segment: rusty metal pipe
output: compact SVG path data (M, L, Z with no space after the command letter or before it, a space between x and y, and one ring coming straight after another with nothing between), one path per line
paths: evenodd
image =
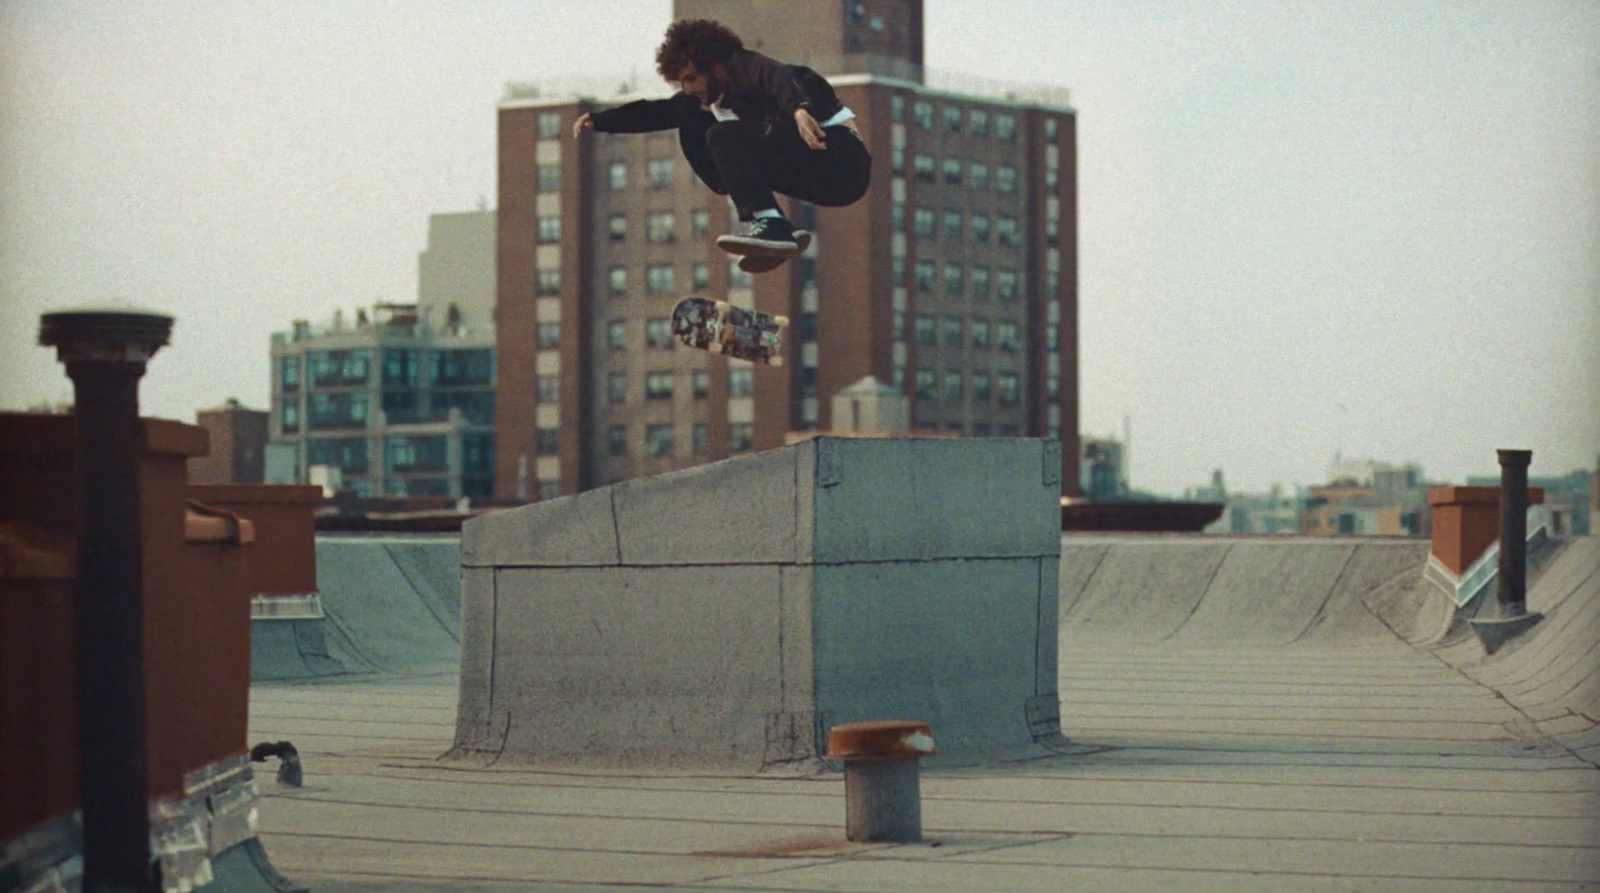
M1500 547L1498 561L1498 591L1499 613L1502 618L1520 617L1526 613L1527 512L1528 508L1528 469L1531 462L1531 451L1502 449L1496 451L1501 468L1500 513Z
M84 891L155 892L158 887L150 851L145 697L141 501L142 430L139 419L138 386L149 358L168 341L171 317L127 311L77 311L43 315L38 343L55 347L73 383L77 432L79 522L76 590L78 703L81 805L83 820Z

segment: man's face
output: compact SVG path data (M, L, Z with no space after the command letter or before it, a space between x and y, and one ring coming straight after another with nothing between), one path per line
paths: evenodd
M696 98L703 107L708 107L716 102L722 94L724 85L717 68L704 72L698 70L692 62L686 62L684 68L679 72L678 79L683 92Z

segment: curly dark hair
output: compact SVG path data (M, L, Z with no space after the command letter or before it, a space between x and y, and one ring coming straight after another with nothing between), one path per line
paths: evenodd
M708 71L717 64L725 63L734 52L744 48L741 39L729 28L713 19L678 20L667 28L664 40L657 50L656 61L658 73L668 81L676 80L687 63L692 63L698 71Z

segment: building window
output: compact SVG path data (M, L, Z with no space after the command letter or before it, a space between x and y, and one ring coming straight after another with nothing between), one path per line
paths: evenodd
M610 320L607 326L607 339L608 347L613 351L620 351L625 350L627 345L626 324L625 320Z
M1017 130L1017 124L1015 116L1008 114L997 114L995 121L995 135L997 139L1008 141L1015 139Z
M1057 168L1053 167L1047 167L1045 171L1045 187L1052 188L1059 186L1059 172Z
M672 293L674 289L674 268L672 264L655 264L647 267L647 291L652 294L665 294Z
M372 353L368 348L345 351L313 351L306 354L310 385L316 387L335 387L367 384L370 376Z
M905 116L905 102L904 97L900 94L893 94L890 101L891 107L891 120L895 123L903 123Z
M985 349L989 347L990 324L988 320L981 318L973 318L970 325L971 331L971 344L976 349Z
M990 398L990 376L988 372L978 371L972 374L972 397L975 403L980 402L987 402Z
M935 212L930 209L919 208L913 212L913 230L915 235L920 238L932 238L935 234Z
M1020 401L1019 376L1014 373L999 373L997 380L997 395L1001 405L1014 405Z
M667 318L650 318L646 324L646 344L648 348L663 349L673 349L674 343L671 328L671 321Z
M671 187L673 180L674 161L670 158L647 160L647 180L650 187L657 188Z
M1055 351L1059 349L1059 325L1046 325L1046 348L1050 351Z
M917 261L915 268L915 276L917 289L922 292L932 293L935 286L935 266L933 261Z
M672 397L672 382L673 376L671 372L648 372L646 378L646 399L666 399Z
M917 344L923 346L934 346L936 342L936 319L930 315L918 314L915 319L915 336Z
M1020 346L1018 327L1015 322L1002 321L996 324L996 345L999 350L1009 352L1015 352L1019 350Z
M742 397L751 396L753 392L753 372L751 368L730 368L728 380L729 397Z
M960 264L952 262L947 262L944 267L944 291L946 295L960 295L962 290L962 269Z
M543 501L553 500L560 497L561 493L561 485L559 481L541 481L537 483L536 491L538 500Z
M997 297L1003 300L1011 300L1018 297L1018 279L1016 271L1011 269L1003 269L997 272L995 279L995 290Z
M537 243L542 244L558 243L561 238L561 218L557 216L544 216L537 219L536 227L537 233Z
M962 373L958 371L946 371L944 378L944 400L952 403L961 401L963 394L963 388Z
M932 104L926 101L918 101L913 104L913 116L915 123L919 129L925 132L931 132L934 122L934 112Z
M975 298L985 299L989 296L991 276L988 266L974 266L970 268L969 279L970 294Z
M731 453L742 453L751 451L753 447L753 425L747 423L729 424L729 447Z
M608 180L609 188L613 191L619 191L627 189L627 164L622 161L612 161L608 167Z
M694 289L698 291L707 289L709 286L709 268L707 264L703 262L695 262L692 266L692 284Z
M560 323L538 323L536 330L537 349L545 350L559 347L560 341Z
M653 457L660 457L670 455L673 450L673 427L669 424L660 424L658 425L648 425L646 431L646 447L649 455Z
M418 382L419 361L416 349L404 349L390 348L383 351L383 361L382 382L385 387L416 388Z
M935 384L935 374L932 370L920 369L916 372L915 381L915 394L918 398L927 399L934 399L936 395Z
M958 133L961 131L963 114L959 107L951 106L946 106L943 111L946 128L947 132Z
M970 225L973 241L986 244L989 240L991 219L986 215L973 214Z
M559 388L559 375L537 375L536 384L536 394L538 402L558 402L560 397Z
M366 438L344 438L307 440L307 466L322 465L337 467L350 474L366 474L369 470L368 446Z
M903 232L905 225L905 204L896 202L891 204L891 227L893 232Z
M968 124L969 133L973 136L987 136L989 131L989 119L987 111L975 109L970 112Z
M1013 247L1018 245L1020 241L1017 218L1010 216L1002 215L997 218L996 225L996 235L999 242Z
M961 236L962 220L962 212L955 210L947 210L943 216L944 235L945 239L959 240Z
M995 178L996 189L1000 192L1008 194L1016 192L1017 171L1015 167L1008 165L1000 165L996 167Z
M987 190L989 183L989 169L986 163L974 162L969 165L968 176L968 185L975 190Z
M948 185L959 185L962 181L963 164L959 159L947 158L943 163L944 182Z
M285 356L280 358L280 379L282 390L287 391L298 390L300 383L300 360L298 356Z
M962 321L960 317L954 316L946 316L942 321L941 329L943 346L947 348L960 349L962 345Z
M414 422L420 420L420 392L415 390L384 390L381 395L381 404L387 424Z
M898 175L903 175L905 168L905 151L903 146L893 146L891 149L891 173Z
M1054 400L1058 398L1060 393L1060 380L1058 376L1050 376L1047 380L1047 392L1049 399Z
M654 243L669 243L675 241L675 215L671 212L652 212L647 217L647 241Z
M703 455L709 451L709 427L707 423L700 422L693 425L692 430L692 452L697 455Z
M914 176L917 181L927 183L936 183L936 163L932 156L919 154L914 156L913 160Z
M433 418L439 420L448 419L450 411L455 408L469 425L490 425L494 424L495 404L495 391L444 391L435 393L433 397L432 414Z
M559 430L552 428L537 428L536 433L536 454L541 455L559 455L560 451L559 436Z
M281 416L282 430L286 433L299 432L299 404L297 400L289 400L282 405Z
M444 470L448 467L447 456L447 438L442 435L423 436L391 436L385 438L385 470L389 473L427 472Z
M627 268L622 266L613 266L608 271L608 291L611 296L624 296L627 291Z
M482 349L437 351L431 355L430 378L433 385L440 387L451 387L495 384L495 357L492 349Z
M709 371L702 369L697 369L692 371L692 393L694 398L699 399L707 397L709 392Z
M898 311L892 312L891 323L891 332L892 340L896 342L904 341L905 335L905 313Z
M615 424L608 427L607 432L607 450L609 455L618 456L627 455L627 441L626 426L619 424Z
M891 279L892 283L898 286L905 282L906 274L906 259L902 256L896 256L891 259Z
M550 296L559 295L561 291L561 275L559 269L548 269L537 271L536 293L540 296Z
M559 113L541 113L538 117L538 131L539 139L560 139L561 117Z
M613 214L608 217L608 234L611 241L621 241L625 240L627 233L627 220L625 214Z
M696 209L691 214L691 221L692 235L696 237L701 237L706 236L709 232L709 214L707 210L703 209Z
M542 193L557 192L561 189L561 169L559 164L542 164L537 166L537 190Z
M468 434L462 436L462 466L464 472L490 473L494 472L494 434Z
M611 404L620 404L626 402L627 390L627 373L618 371L609 373L608 384L608 399Z
M1054 219L1046 220L1045 227L1045 236L1047 241L1051 244L1056 244L1059 239L1059 221Z
M1058 135L1058 123L1057 119L1051 118L1046 118L1043 125L1046 143L1052 144L1057 143Z

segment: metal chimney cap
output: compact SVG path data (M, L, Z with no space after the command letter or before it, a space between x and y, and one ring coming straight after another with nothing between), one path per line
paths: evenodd
M59 356L63 361L80 360L107 362L143 362L169 342L173 316L130 308L95 308L58 311L42 315L38 340L40 346L57 347Z

